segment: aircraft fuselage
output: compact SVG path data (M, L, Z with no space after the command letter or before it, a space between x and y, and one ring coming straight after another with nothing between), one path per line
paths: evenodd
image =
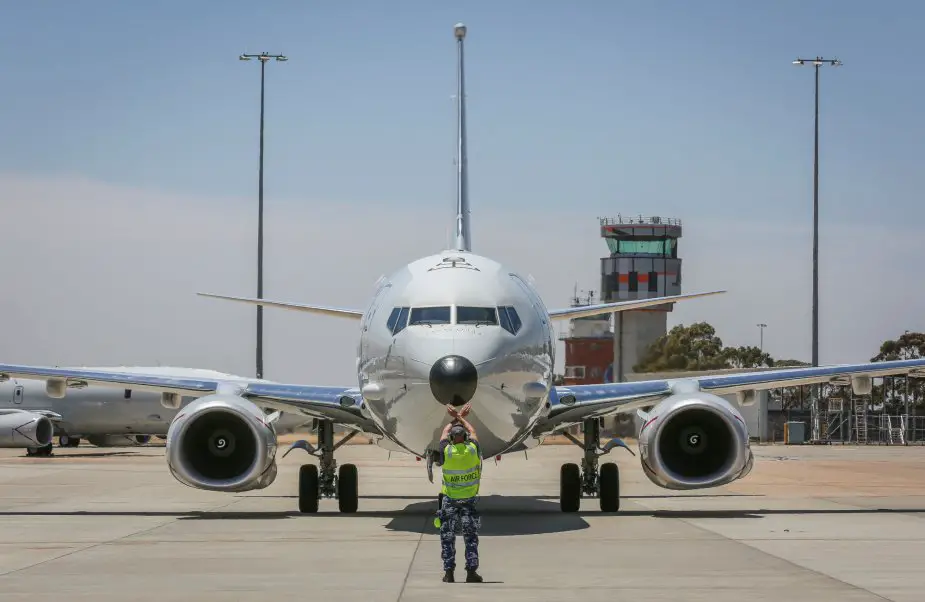
M442 427L450 420L446 405L459 407L470 401L473 410L467 418L476 429L485 457L500 454L523 442L545 405L552 386L555 348L550 318L540 297L527 280L490 259L467 252L447 251L415 261L380 282L372 301L362 319L358 353L358 381L372 417L384 434L398 446L420 456L437 443Z

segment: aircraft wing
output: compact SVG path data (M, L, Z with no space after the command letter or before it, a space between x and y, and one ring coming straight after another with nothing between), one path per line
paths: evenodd
M869 378L896 375L925 376L925 358L918 359L816 367L792 368L756 372L709 375L672 379L554 387L550 395L550 409L546 417L540 419L534 431L534 435L546 435L589 418L625 413L652 406L676 392L702 391L717 395L736 393L743 399L758 390L824 383L851 385L862 395L869 390Z
M642 299L574 307L555 309L548 311L551 320L563 320L633 310L701 297L725 293L727 291L711 291L713 292L693 293Z
M293 310L359 320L363 318L363 312L359 310L326 306L312 305L263 299L229 296L206 293L196 293L200 296L232 301L253 305L261 306L274 307Z
M380 433L369 416L357 387L319 386L277 383L270 381L240 377L209 371L196 371L181 369L160 369L146 372L128 368L118 369L86 368L61 368L0 364L0 381L17 378L47 381L47 390L58 397L69 387L95 385L153 391L168 395L199 397L215 393L227 393L241 396L257 404L282 411L326 419L370 433Z

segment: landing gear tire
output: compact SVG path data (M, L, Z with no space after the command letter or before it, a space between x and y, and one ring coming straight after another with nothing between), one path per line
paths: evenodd
M59 438L59 447L66 448L74 448L78 447L81 441L79 437L72 437L68 435L60 435Z
M582 480L581 479L581 473L578 465L574 463L566 463L561 466L560 475L560 507L563 512L576 512L580 509Z
M602 512L618 512L620 505L620 489L619 470L617 464L613 463L605 463L600 466L599 481L599 495L600 507Z
M299 510L303 513L317 513L319 506L319 475L317 465L311 464L305 464L300 467L299 478Z
M36 457L47 457L52 455L53 451L53 445L50 443L45 446L39 447L28 447L26 450L27 456Z
M339 510L343 513L356 513L358 506L358 471L356 465L352 464L344 464L339 467L337 486L337 493Z

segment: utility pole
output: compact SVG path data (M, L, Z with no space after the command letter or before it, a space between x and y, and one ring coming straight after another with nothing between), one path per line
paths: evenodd
M841 60L835 59L825 59L818 56L814 59L806 59L798 58L793 61L793 65L803 65L809 63L814 66L815 74L814 164L813 205L813 290L812 313L812 366L817 367L819 363L818 342L818 249L818 165L819 143L819 69L821 65L842 66Z
M258 258L257 279L257 298L263 299L263 166L264 144L264 109L265 87L265 65L271 58L279 62L289 60L283 55L271 55L265 52L260 54L240 54L239 59L243 61L248 61L255 58L260 61L260 116L259 139L258 209L258 233L257 254ZM263 307L258 305L257 309L256 336L256 378L263 378Z
M767 326L767 324L761 323L757 324L760 330L760 351L763 352L763 331Z

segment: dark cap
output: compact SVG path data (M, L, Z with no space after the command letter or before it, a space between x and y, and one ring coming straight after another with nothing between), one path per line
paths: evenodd
M463 436L467 435L467 430L461 425L456 424L449 430L449 435L451 439L455 438L458 436Z

